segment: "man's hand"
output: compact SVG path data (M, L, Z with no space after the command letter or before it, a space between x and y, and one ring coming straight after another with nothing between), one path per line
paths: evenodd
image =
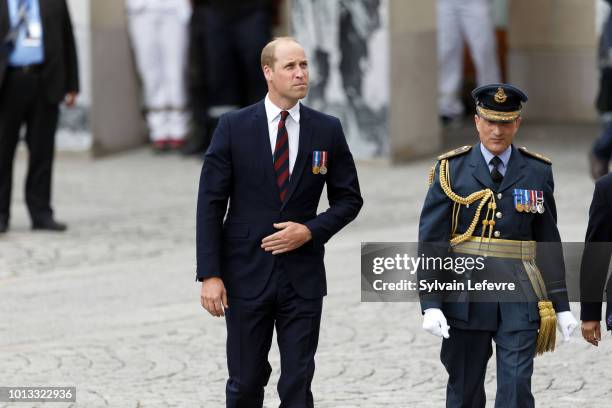
M562 333L565 342L569 341L572 333L575 329L577 327L578 323L571 312L572 311L563 311L565 312L560 312L556 314L557 322L557 326L558 330Z
M583 338L588 342L595 346L598 346L598 342L601 341L601 330L600 321L582 321L581 327L582 333Z
M217 277L210 277L203 280L201 290L201 298L200 298L202 306L213 316L218 317L224 316L224 309L229 308L227 297L227 293L222 280Z
M267 252L272 251L272 254L275 255L291 251L298 248L313 238L309 229L305 225L293 222L283 222L281 223L272 224L276 228L281 230L264 238L261 247Z
M75 92L70 92L65 95L65 101L64 99L65 106L70 107L74 106L76 101L77 95L77 93Z
M438 337L449 338L449 330L450 326L448 326L447 321L443 313L440 309L436 308L429 308L424 311L424 315L423 322L422 326L424 330L433 335Z

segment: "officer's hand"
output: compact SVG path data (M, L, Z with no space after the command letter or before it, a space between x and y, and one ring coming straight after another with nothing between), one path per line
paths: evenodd
M284 222L272 224L276 228L281 230L264 238L261 247L267 252L272 251L273 255L291 251L298 248L313 238L310 231L305 225L293 222Z
M575 329L577 327L578 323L571 312L572 311L563 311L565 312L560 312L556 314L557 320L557 326L558 330L562 333L565 342L568 342L572 333Z
M440 309L436 308L429 308L424 311L424 315L423 322L422 326L424 330L433 335L439 337L449 338L449 330L450 326L448 326L447 321L443 313Z
M217 277L210 277L203 280L201 290L201 298L200 298L202 306L213 316L218 317L224 316L224 309L229 308L227 297L227 293L222 280Z
M582 333L583 338L588 342L595 346L598 346L598 342L601 341L601 328L600 321L582 321L581 327Z

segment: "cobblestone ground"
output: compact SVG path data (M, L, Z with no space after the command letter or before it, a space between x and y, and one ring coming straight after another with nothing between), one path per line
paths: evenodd
M199 287L194 280L194 217L200 162L172 156L158 158L145 149L95 161L80 156L60 155L57 162L54 200L58 218L71 224L67 234L31 233L22 201L23 158L17 163L11 231L0 239L0 386L73 385L77 387L77 407L223 407L225 374L224 321L209 317L198 304ZM359 219L330 242L327 253L329 295L325 302L314 389L317 408L372 407L443 407L446 375L438 359L440 341L422 331L418 305L406 303L360 303L359 249L361 241L414 241L431 160L427 159L392 168L381 163L358 163L365 204ZM612 340L608 333L597 350L575 335L572 343L559 345L557 352L536 359L533 391L539 407L608 407L612 396ZM560 228L565 240L583 240L592 185L587 175L586 150L597 128L534 126L521 129L530 148L548 155L554 160ZM266 407L279 406L275 391L280 360L275 346L269 356L274 369L266 394ZM495 358L491 359L486 381L491 407L495 389ZM573 313L579 315L578 305L572 304ZM460 137L451 146L464 143ZM14 407L35 406L15 403Z

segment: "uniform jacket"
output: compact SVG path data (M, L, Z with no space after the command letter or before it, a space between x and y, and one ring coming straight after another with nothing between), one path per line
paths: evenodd
M494 230L499 232L497 238L503 239L555 243L561 242L556 223L556 208L553 195L554 185L551 165L512 146L512 151L504 178L498 188L492 180L489 168L477 143L469 152L449 159L451 189L463 197L489 187L494 193L500 218L495 218L496 224ZM538 327L539 315L532 288L520 260L513 261L487 258L487 273L493 272L497 281L514 282L526 301L514 302L469 302L470 294L445 303L437 294L422 293L421 302L423 310L432 307L441 308L452 326L466 329L495 330L500 318L514 324L509 326L517 330L533 329ZM437 165L433 181L428 191L421 214L419 226L419 243L445 243L436 255L446 256L450 239L453 203L442 190L439 180ZM553 301L556 312L569 310L565 280L565 271L561 246L546 244L546 255L538 255L536 261L545 281L549 299ZM544 191L544 214L520 213L515 209L513 192L515 188ZM457 233L465 232L475 215L476 203L468 208L462 206L459 215ZM448 273L439 271L419 271L419 279L445 279ZM481 237L481 221L484 217L484 210L472 236Z
M276 265L286 273L296 292L304 298L317 298L326 295L326 280L323 260L325 243L336 233L356 217L363 203L360 192L355 165L338 119L300 105L299 149L284 204L280 201L273 164L265 106L263 101L243 109L223 115L214 134L203 165L200 182L197 212L197 279L218 276L222 278L231 297L255 298L263 289ZM284 221L292 221L305 224L312 232L312 240L295 250L284 254L274 255L261 249L261 239L277 231L272 224ZM328 151L328 174L312 174L312 151ZM327 189L329 209L317 215L317 209L324 185Z

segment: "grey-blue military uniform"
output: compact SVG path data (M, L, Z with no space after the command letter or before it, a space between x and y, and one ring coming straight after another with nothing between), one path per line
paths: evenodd
M429 308L438 308L442 310L451 328L449 338L443 340L441 359L449 375L447 391L447 407L485 407L484 380L487 362L492 354L491 340L495 341L497 349L497 388L496 407L532 407L535 403L530 388L540 317L536 296L520 260L514 261L486 258L487 272L493 271L497 280L516 283L517 291L511 301L474 302L471 294L460 294L451 301L437 293L421 293L421 306L423 311ZM511 145L502 180L497 183L493 181L490 164L485 161L482 147L479 143L471 147L464 146L439 157L430 177L430 185L420 217L419 243L443 243L441 256L449 249L453 232L462 233L468 230L475 218L477 205L461 206L457 216L455 212L455 204L441 186L440 169L441 161L445 161L452 191L462 197L487 189L491 190L496 204L491 219L495 221L483 235L484 210L471 236L486 240L490 236L495 240L551 242L558 243L560 238L556 223L556 209L553 194L554 184L550 160L538 154ZM569 310L562 253L560 246L546 250L559 251L555 256L537 257L536 262L545 283L547 295L557 313ZM539 212L518 212L515 201L515 189L543 192L543 210ZM445 272L435 271L419 271L419 279L445 279ZM514 89L503 88L509 95Z

